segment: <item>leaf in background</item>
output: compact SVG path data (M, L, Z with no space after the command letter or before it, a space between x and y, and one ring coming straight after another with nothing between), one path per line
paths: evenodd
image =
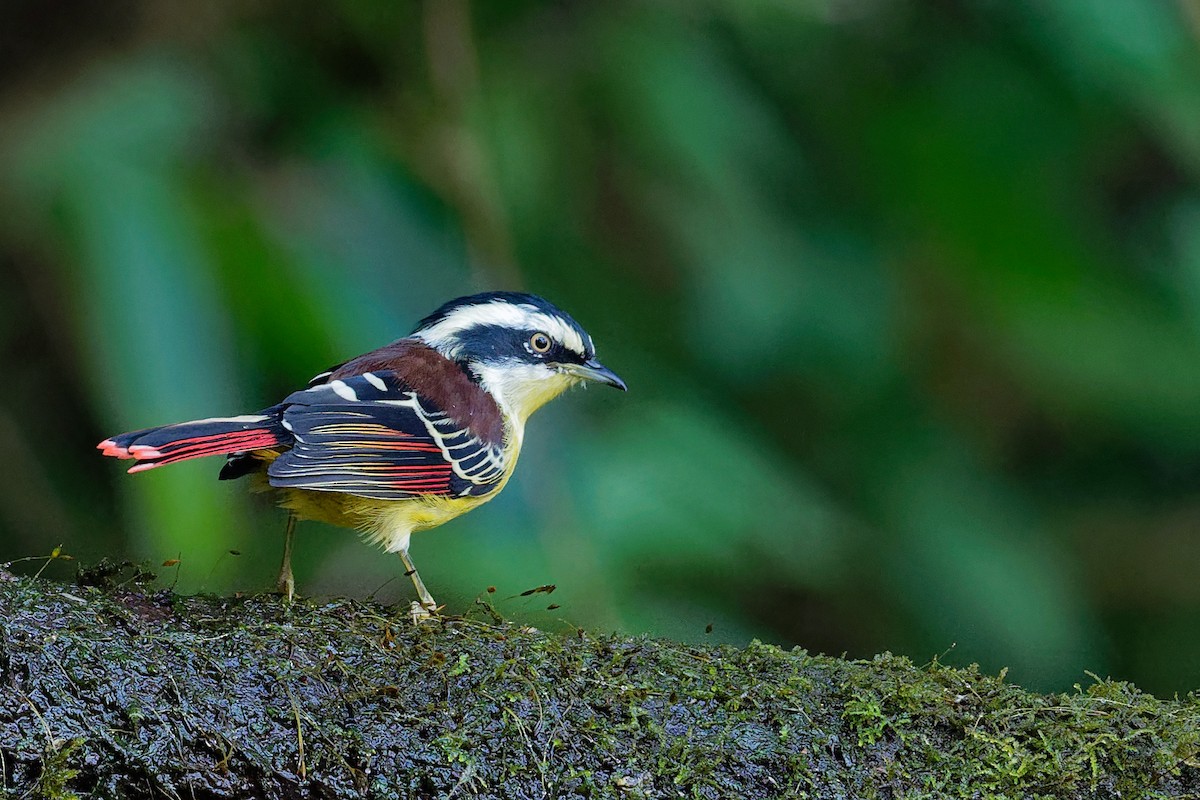
M837 582L845 566L847 522L829 499L792 466L774 456L755 425L739 421L723 412L680 400L668 405L632 399L607 435L588 440L580 454L581 518L591 531L627 621L640 629L676 628L675 621L644 606L644 597L655 594L655 584L680 571L719 576L720 585L707 584L697 596L712 595L709 607L729 601L731 594L754 591L755 584L776 581L807 587L827 587ZM683 622L691 630L701 630L707 620L696 617Z
M205 86L192 75L164 61L145 59L118 65L80 81L23 124L4 155L6 170L28 196L41 199L41 222L72 242L83 369L113 428L129 429L242 410L231 379L227 321L187 197L184 168L201 143L205 117L213 112ZM203 564L206 556L226 549L233 538L234 501L229 490L215 483L211 464L134 477L121 484L141 538L138 550L150 558L181 550ZM185 573L183 584L194 587L204 576ZM97 458L96 470L118 468Z
M1081 95L1112 92L1153 122L1161 135L1196 174L1200 167L1200 47L1200 17L1193 3L1127 3L1098 0L1062 0L1053 3L1027 2L1004 4L1003 13L1019 20L1032 40L1039 44Z
M1010 666L1015 680L1058 686L1078 676L1079 664L1100 663L1102 656L1097 620L1081 594L1081 580L1068 552L1057 545L1024 502L938 430L913 428L902 436L903 426L894 426L895 441L881 441L866 492L882 533L876 546L881 549L880 562L889 565L875 578L887 587L889 595L908 608L923 628L927 652L935 653L954 645L988 667Z
M946 56L962 62L938 83L895 98L895 107L875 122L873 159L884 176L877 186L897 217L911 222L908 248L925 247L930 255L911 253L970 301L958 312L972 316L971 325L1049 413L1085 426L1097 419L1155 439L1185 433L1191 450L1200 445L1200 371L1188 367L1200 362L1200 345L1179 313L1122 273L1122 261L1105 245L1110 235L1093 217L1081 218L1077 212L1091 203L1077 165L1067 160L1080 124L1029 74L990 56L973 53Z
M449 298L470 292L465 257L457 230L433 212L431 199L422 200L416 188L384 177L397 169L364 143L334 139L329 148L335 153L316 164L297 163L273 176L260 190L260 212L269 233L289 253L288 272L278 279L290 281L310 297L318 298L327 335L343 354L354 355L407 334L418 320Z

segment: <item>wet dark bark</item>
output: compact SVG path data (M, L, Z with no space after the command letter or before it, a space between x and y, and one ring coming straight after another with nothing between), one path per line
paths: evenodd
M66 797L80 795L221 798L339 797L554 797L1076 797L1195 796L1200 790L1200 707L1195 700L1159 701L1123 684L1102 681L1072 695L1033 695L996 677L934 664L919 668L896 656L855 663L757 644L741 649L572 632L544 633L491 620L447 618L417 627L394 610L345 600L284 606L273 596L232 599L73 586L0 575L0 786L13 796Z

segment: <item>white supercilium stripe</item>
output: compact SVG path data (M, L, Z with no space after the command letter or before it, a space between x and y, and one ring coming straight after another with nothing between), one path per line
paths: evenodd
M454 310L444 319L414 334L418 338L440 351L453 353L452 342L461 332L477 326L495 326L543 331L573 351L584 354L587 349L582 338L576 330L556 317L546 314L529 304L516 304L498 300L483 304L464 306Z

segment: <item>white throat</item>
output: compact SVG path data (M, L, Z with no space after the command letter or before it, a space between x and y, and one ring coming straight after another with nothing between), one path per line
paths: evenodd
M510 361L497 364L471 364L471 368L479 378L481 386L493 397L512 426L518 442L523 435L524 424L533 412L577 383L577 378L539 364L530 364L518 361Z

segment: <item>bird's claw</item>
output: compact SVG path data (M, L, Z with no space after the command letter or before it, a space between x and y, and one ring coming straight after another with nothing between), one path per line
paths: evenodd
M427 605L415 600L411 602L410 613L413 623L417 625L431 621L440 609L435 605Z
M290 574L285 577L281 576L276 585L276 590L282 597L285 603L289 604L293 601L294 595L294 580Z

